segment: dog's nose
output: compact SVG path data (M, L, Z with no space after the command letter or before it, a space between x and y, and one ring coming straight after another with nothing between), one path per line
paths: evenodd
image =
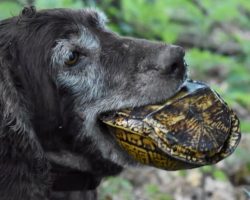
M161 51L157 61L158 68L159 66L165 74L181 77L185 72L185 65L184 60L185 52L183 48L179 46L171 45L172 46L168 46Z

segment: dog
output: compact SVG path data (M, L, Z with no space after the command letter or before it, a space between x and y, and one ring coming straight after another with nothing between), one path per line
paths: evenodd
M184 49L178 46L136 38L122 37L108 29L106 25L107 19L102 12L91 9L72 10L68 9L54 9L37 11L33 6L22 9L21 15L0 21L0 147L0 194L1 200L38 200L61 199L97 199L95 189L103 177L118 174L125 166L138 164L128 154L119 147L114 138L102 124L97 117L106 112L127 108L131 108L161 102L173 95L180 87L186 79L187 70L184 61ZM72 195L71 190L80 190Z

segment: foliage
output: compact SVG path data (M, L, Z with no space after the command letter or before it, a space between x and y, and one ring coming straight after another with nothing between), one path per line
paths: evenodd
M59 7L76 8L81 8L87 6L97 7L104 11L108 16L110 20L109 27L113 30L123 35L127 35L155 40L160 40L170 43L178 44L186 48L186 61L189 66L189 70L191 78L202 80L207 82L222 95L225 99L238 113L241 119L241 127L243 131L250 133L250 24L250 1L242 0L229 0L219 1L205 0L201 1L197 0L96 0L27 0L27 2L34 2L34 5L39 9ZM118 195L121 200L133 200L134 198L132 194L133 184L125 179L119 177L117 178L110 178L102 184L100 195L100 199L112 199L112 196ZM0 0L0 19L17 15L25 4L26 0L13 0L9 1L5 0ZM151 184L145 186L144 191L149 199L162 200L169 200L171 197L160 192L158 186ZM221 181L228 181L227 175L221 170L211 166L200 169L205 173L209 173L212 177ZM240 153L241 158L248 157L248 153ZM183 171L179 174L184 177L187 175L188 171ZM247 172L249 176L249 167Z
M174 43L179 44L187 48L186 60L190 67L191 77L212 83L212 85L227 101L232 106L237 110L239 107L247 112L247 116L240 116L242 119L242 130L245 132L250 132L250 119L249 115L250 111L250 55L250 18L250 2L243 0L234 0L216 1L206 0L202 1L192 0L178 0L174 1L168 0L122 0L118 1L112 0L53 0L35 0L34 5L39 9L56 7L79 8L86 6L98 7L106 12L110 20L110 28L119 33L132 36L164 41L168 43ZM0 0L0 6L1 10L0 15L0 19L17 14L25 3L25 0L8 1Z
M172 200L173 198L169 195L168 195L165 193L160 191L159 187L157 185L153 184L146 184L145 187L145 192L149 199L162 200Z
M19 12L21 7L17 4L15 2L11 2L5 1L4 2L0 2L0 19L2 19L6 17L14 16L15 15Z
M105 200L115 196L118 195L120 196L117 198L124 200L134 200L134 198L132 194L132 189L133 187L131 183L127 180L120 177L115 177L117 178L112 177L110 178L109 178L102 183L102 186L99 193L100 193L99 199L101 200Z
M123 178L119 177L113 177L106 179L102 184L99 191L100 196L99 197L100 200L114 199L131 200L135 200L135 198L133 195L133 188L134 188L133 184L129 181ZM149 184L145 184L143 194L147 199L162 200L172 200L171 196L161 191L158 185L147 183Z
M228 181L228 178L226 174L223 170L219 169L214 166L205 166L199 169L205 174L208 174L212 176L215 179L221 181Z

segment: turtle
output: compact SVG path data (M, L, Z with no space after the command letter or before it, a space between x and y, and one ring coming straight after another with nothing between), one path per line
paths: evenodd
M206 84L200 81L188 80L183 85L179 91L173 96L161 103L133 108L128 108L115 111L111 111L102 115L100 119L108 128L118 143L130 156L141 164L148 165L167 170L176 170L196 168L201 166L214 164L227 157L233 153L240 141L241 136L239 119L235 113L227 104L216 91L212 89Z

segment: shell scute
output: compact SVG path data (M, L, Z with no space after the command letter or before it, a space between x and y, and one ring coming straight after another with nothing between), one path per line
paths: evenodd
M192 168L215 163L230 155L236 148L240 140L240 136L239 120L235 114L218 94L206 85L202 83L193 81L189 81L176 95L167 100L163 104L150 105L132 109L126 109L118 111L113 114L100 118L108 127L115 137L120 146L132 156L136 160L144 164L153 166L169 170L185 169Z

